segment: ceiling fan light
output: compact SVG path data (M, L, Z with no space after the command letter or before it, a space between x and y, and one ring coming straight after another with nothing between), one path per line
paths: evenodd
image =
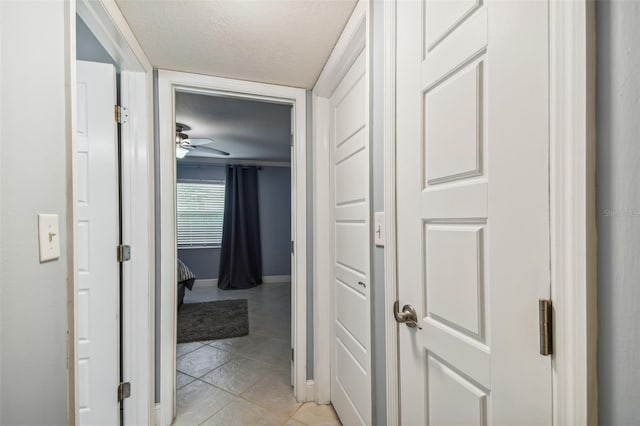
M186 149L179 145L176 145L176 158L181 159L185 157L185 156L189 151L190 150Z

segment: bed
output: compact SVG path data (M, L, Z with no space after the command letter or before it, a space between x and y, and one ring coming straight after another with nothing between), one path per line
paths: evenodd
M182 305L186 289L192 290L194 282L196 277L188 267L178 258L177 267L177 284L178 288L177 295L177 305L179 308L181 304Z

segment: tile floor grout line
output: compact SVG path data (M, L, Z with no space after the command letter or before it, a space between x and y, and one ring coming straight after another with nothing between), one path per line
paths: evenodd
M211 370L208 371L198 378L200 380L205 376L209 374L219 368L225 365L231 361L231 359L228 360L216 367Z
M178 356L176 356L176 360L184 356L189 354L190 353L194 352L199 349L203 346L204 346L204 344L200 344L202 345L190 351L185 353ZM182 344L186 344L193 343L195 342L186 342L184 343L177 343L177 345ZM196 342L199 343L201 342Z
M198 424L200 426L215 416L232 403L234 402L232 401L222 406L219 410L215 411L212 415L208 417Z
M245 401L251 404L266 410L269 410L281 413L282 414L287 417L291 417L292 416L288 414L283 411L280 411L276 410L271 407L268 407L256 401L249 399L248 398L244 396L244 391L243 394L238 396L239 397L243 399ZM300 408L298 407L293 411L296 412ZM304 403L296 403L301 405Z
M304 403L305 402L301 403L299 407L291 414L292 419L293 417L300 409L304 404Z

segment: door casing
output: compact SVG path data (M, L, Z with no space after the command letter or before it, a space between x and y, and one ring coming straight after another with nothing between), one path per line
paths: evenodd
M70 176L75 176L76 126L76 13L80 16L121 70L121 103L128 108L128 123L122 126L121 140L122 188L122 230L124 243L131 245L134 257L123 265L124 292L123 290L123 380L131 382L131 397L124 401L124 420L126 424L152 424L154 417L154 285L155 281L154 266L155 249L153 239L149 238L154 232L153 109L153 68L116 4L105 0L79 0L68 3L68 38L69 83L67 90L70 145L67 154ZM78 278L75 271L68 281L68 296L69 300L68 319L69 326L68 357L74 361L69 365L68 382L68 408L70 424L78 424L78 387L76 371L78 359L77 342L78 319L77 302ZM68 198L68 227L71 236L68 251L70 262L69 270L77 271L75 193L75 182L69 181L70 194Z
M593 2L582 0L571 2L550 0L550 112L550 128L551 287L555 308L554 332L556 349L553 362L554 424L597 424L596 328L597 324L596 306L595 147L595 19ZM391 426L400 424L399 410L397 326L391 308L397 296L395 217L395 84L396 0L388 0L382 7L383 29L373 28L384 37L383 50L384 169L385 243L385 344L387 412L386 423ZM330 162L328 154L327 130L329 125L326 99L335 87L332 83L349 64L350 52L364 42L364 35L358 33L356 24L349 22L332 53L341 60L328 61L314 89L313 103L314 125L314 208L317 218L329 218L331 189L328 183ZM328 346L330 334L329 327L328 292L319 284L329 282L329 271L316 267L314 271L314 346L316 398L319 403L330 402L329 386L330 368ZM330 242L327 237L331 229L329 221L316 219L314 223L314 265L329 264ZM355 8L352 19L362 12Z
M175 371L176 367L176 281L177 247L175 225L175 185L176 168L174 140L175 124L175 91L259 100L292 105L294 120L293 140L295 156L292 160L292 202L294 208L292 214L292 239L295 245L295 251L292 274L293 284L293 331L292 346L294 350L294 396L301 402L313 399L312 391L308 391L306 361L307 325L307 260L306 147L306 93L303 89L181 72L158 70L159 141L160 201L160 239L161 307L160 426L169 426L173 421L176 411Z

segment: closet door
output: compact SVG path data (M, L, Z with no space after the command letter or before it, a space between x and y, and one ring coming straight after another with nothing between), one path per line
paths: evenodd
M330 99L331 132L332 136L331 160L333 191L333 215L332 222L334 246L332 268L332 288L333 306L332 329L331 400L343 424L349 425L372 424L371 334L370 261L370 192L369 89L365 50L363 50L337 87Z

